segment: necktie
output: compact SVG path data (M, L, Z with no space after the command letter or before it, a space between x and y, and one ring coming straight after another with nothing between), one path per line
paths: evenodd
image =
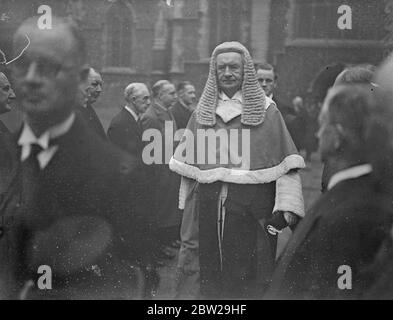
M22 190L23 204L26 209L34 211L36 206L37 201L37 197L39 189L40 175L41 171L38 159L38 154L43 150L42 147L37 144L31 144L31 151L29 156L26 160L22 162Z
M136 124L137 122L137 128L138 132L142 137L143 132L143 128L141 118L143 117L139 116L137 119Z

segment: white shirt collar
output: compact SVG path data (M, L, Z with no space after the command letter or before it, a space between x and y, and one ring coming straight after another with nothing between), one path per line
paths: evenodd
M218 105L216 109L216 114L220 116L222 120L226 123L233 119L242 114L243 106L243 98L242 93L243 92L239 91L230 99L224 92L220 92L219 95ZM277 105L272 99L267 96L265 98L265 111L272 105Z
M239 91L231 98L229 98L224 92L220 92L219 97L218 104L216 110L216 114L220 116L222 120L226 123L237 117L242 114L243 106L243 100L241 91Z
M219 95L219 100L226 101L234 101L238 102L242 104L244 103L243 98L242 92L240 90L236 92L236 94L231 98L229 98L224 92L220 92ZM271 104L277 105L276 104L276 103L273 99L273 94L269 95L271 96L265 96L265 100L266 102L265 106L266 110L268 109Z
M74 122L75 118L75 114L73 112L65 121L50 128L37 138L33 132L30 126L25 122L19 139L17 143L21 148L21 161L25 161L29 157L31 150L31 144L38 144L43 150L37 156L41 169L45 168L57 150L58 146L49 146L50 140L57 138L67 133L70 129Z
M266 111L273 103L276 107L276 104L274 100L270 97L269 96L265 96L265 107Z
M241 104L243 104L243 98L242 93L240 90L236 92L232 98L229 98L222 90L219 94L219 99L223 101L235 101Z
M355 166L338 172L332 176L329 182L327 189L329 190L331 189L340 182L344 181L345 180L354 179L370 173L371 171L372 173L372 166L369 164L365 164L363 165Z
M136 122L137 120L138 122L139 116L135 113L136 112L129 107L129 106L125 106L125 109L132 115Z

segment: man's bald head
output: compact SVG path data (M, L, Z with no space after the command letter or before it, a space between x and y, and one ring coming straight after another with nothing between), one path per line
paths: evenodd
M17 55L24 49L30 40L31 45L39 45L48 41L51 41L52 47L47 49L49 54L54 50L71 51L76 61L82 65L86 62L87 58L86 48L84 40L80 32L74 23L66 19L57 17L53 17L52 22L52 29L39 29L37 22L39 17L33 17L26 20L17 30L14 36L14 54Z
M95 70L95 69L90 67L89 70L88 77L89 81L91 79L95 79L100 78L101 80L101 76L100 73Z
M100 74L95 69L91 68L89 68L89 70L87 82L87 86L85 90L85 93L87 101L90 105L96 102L98 99L103 89L103 80Z
M147 86L143 83L131 83L124 89L124 97L126 101L128 106L132 108L138 115L146 111L146 109L150 106L151 100L150 93Z
M170 82L167 80L158 80L152 87L152 91L153 97L156 101L158 103L168 109L170 107L176 103L177 97L175 86Z
M130 98L131 98L140 91L144 90L148 91L146 84L142 83L131 83L125 88L124 93L124 97L127 102L130 102Z
M16 92L27 121L37 124L42 127L37 131L46 130L48 126L52 126L65 120L71 113L78 99L78 89L87 79L87 69L84 63L86 59L85 47L83 39L75 26L67 20L54 17L52 21L52 29L40 30L37 24L37 18L31 18L23 22L16 32L14 38L14 53L21 56L11 63Z

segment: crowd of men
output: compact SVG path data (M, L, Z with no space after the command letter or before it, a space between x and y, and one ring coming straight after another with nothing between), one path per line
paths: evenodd
M323 193L309 210L305 211L300 173L305 163L296 146L296 109L288 108L274 94L277 77L272 66L267 63L255 66L248 49L238 42L224 42L213 50L207 81L199 101L193 83L185 81L176 85L165 79L151 85L134 81L124 88L124 106L112 120L106 133L94 107L103 89L103 79L97 71L88 66L85 44L78 30L71 22L58 18L53 19L53 30L40 30L34 17L21 24L14 37L14 51L21 54L11 65L12 86L4 73L0 73L0 113L9 112L14 99L23 112L23 125L12 134L0 120L0 299L152 299L160 282L157 270L175 256L170 248L179 249L176 298L207 299L350 299L391 298L393 286L391 274L393 251L392 221L393 173L393 91L392 80L393 60L389 60L377 70L367 65L347 67L340 71L324 97L319 117L319 149L324 166L322 181ZM198 140L200 130L248 135L251 148L247 160L240 164L236 161L239 136L221 140L213 147ZM170 149L170 161L147 163L144 153L149 142L143 134L150 130L159 133L159 141L165 150ZM277 236L288 226L293 233L282 255L276 259ZM48 266L52 275L42 289L41 266ZM206 156L221 160L222 149L229 155L227 162L200 161ZM187 130L179 142L174 136L178 129ZM299 97L293 103L300 108L302 101ZM184 149L196 151L184 157Z

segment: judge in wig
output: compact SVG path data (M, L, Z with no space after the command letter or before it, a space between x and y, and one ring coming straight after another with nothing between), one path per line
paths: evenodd
M299 219L304 216L304 207L299 170L305 166L303 158L298 153L281 115L274 102L265 95L257 80L253 62L248 50L239 42L226 42L217 46L212 55L208 80L196 110L192 116L170 163L170 168L182 176L180 191L180 207L185 208L182 226L182 246L179 260L189 248L198 252L200 275L200 290L202 297L206 299L229 298L236 299L260 297L260 289L267 285L273 268L276 252L277 236L286 226L294 226ZM190 262L185 258L184 263Z

